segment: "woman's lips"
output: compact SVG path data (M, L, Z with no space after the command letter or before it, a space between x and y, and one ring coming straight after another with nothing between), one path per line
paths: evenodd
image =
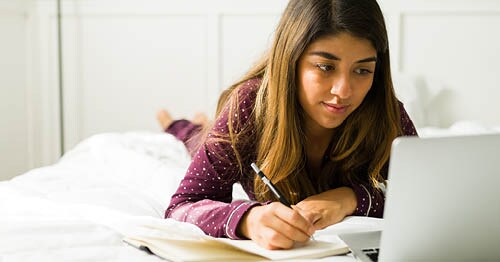
M326 110L333 113L345 113L347 111L348 105L331 104L323 102L323 104Z

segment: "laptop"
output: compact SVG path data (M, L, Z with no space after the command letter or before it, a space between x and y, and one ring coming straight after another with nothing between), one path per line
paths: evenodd
M388 177L388 184L384 214L383 231L344 234L338 235L350 248L356 258L362 261L500 261L500 134L432 138L404 137L398 138L393 142Z

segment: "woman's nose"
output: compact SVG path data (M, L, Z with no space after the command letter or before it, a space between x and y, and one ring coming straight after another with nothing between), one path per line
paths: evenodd
M352 95L352 91L349 76L345 75L339 75L341 76L335 78L333 82L332 87L330 91L330 93L337 96L342 99L344 99L348 98Z

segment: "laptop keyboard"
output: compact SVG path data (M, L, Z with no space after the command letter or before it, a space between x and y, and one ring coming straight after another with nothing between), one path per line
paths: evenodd
M378 261L379 249L380 248L373 248L369 249L364 249L362 250L364 254L368 256L372 261L376 262Z

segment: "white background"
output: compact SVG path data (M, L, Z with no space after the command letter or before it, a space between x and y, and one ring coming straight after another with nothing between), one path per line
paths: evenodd
M166 108L176 117L189 117L196 111L213 112L219 92L241 76L268 46L276 23L287 2L282 0L63 0L64 112L66 150L82 140L96 133L138 130L160 131L155 119L156 110ZM430 126L447 127L458 121L467 120L487 125L500 125L500 64L500 0L380 0L389 30L393 72L397 81L397 92L406 104L418 127ZM54 163L58 158L60 141L58 107L57 44L56 9L55 0L0 0L0 158L0 180L18 175L32 168Z

